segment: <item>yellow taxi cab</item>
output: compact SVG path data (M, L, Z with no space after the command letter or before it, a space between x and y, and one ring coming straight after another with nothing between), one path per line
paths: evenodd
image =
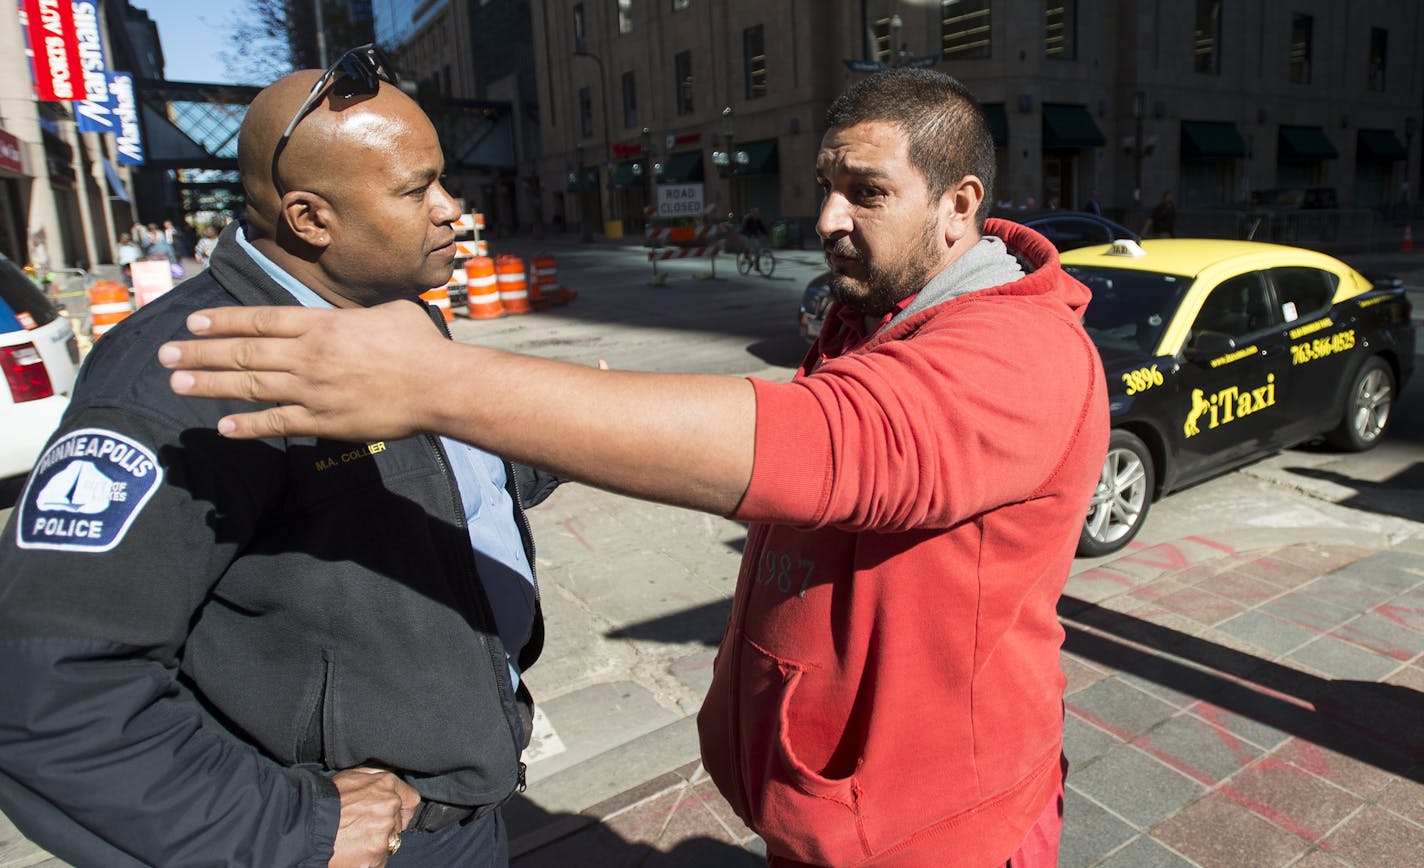
M1266 243L1210 239L1154 239L1081 248L1060 255L1065 270L1093 291L1083 324L1099 350L1108 380L1112 428L1109 452L1082 531L1078 552L1085 556L1105 555L1126 545L1142 528L1152 501L1172 491L1282 449L1322 436L1339 449L1369 450L1383 438L1398 391L1412 373L1415 338L1409 299L1396 281L1373 282L1339 260L1314 251Z

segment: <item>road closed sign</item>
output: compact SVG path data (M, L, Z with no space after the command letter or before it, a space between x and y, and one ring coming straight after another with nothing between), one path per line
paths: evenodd
M664 218L701 216L704 206L704 185L700 183L689 183L685 184L665 184L657 186L658 204L657 216Z

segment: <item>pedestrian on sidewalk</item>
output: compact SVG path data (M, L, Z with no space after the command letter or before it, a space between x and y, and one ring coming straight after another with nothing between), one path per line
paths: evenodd
M508 846L499 806L524 784L519 755L531 736L532 702L521 676L540 654L543 632L528 525L522 512L541 480L486 451L440 437L346 441L301 436L246 443L211 436L212 427L238 404L176 397L154 358L162 341L188 336L184 319L197 307L233 304L345 309L391 301L444 326L416 297L451 278L458 205L440 184L443 161L435 129L416 103L396 86L380 53L367 46L344 55L326 76L312 69L287 76L256 95L239 130L238 159L247 199L246 220L228 226L204 271L113 329L90 355L63 421L41 457L0 544L0 669L7 679L0 711L0 809L32 840L76 866L505 866Z
M460 436L614 491L725 515L751 524L731 614L698 723L704 764L740 817L766 841L771 865L1053 865L1062 821L1062 631L1055 612L1108 443L1107 391L1098 355L1079 324L1089 292L1062 272L1052 246L1039 234L1008 221L984 220L995 169L992 137L980 106L958 81L934 71L900 69L863 78L832 104L815 168L824 197L817 228L832 274L828 324L790 384L726 377L605 371L441 341L428 322L394 305L363 311L205 310L189 320L195 333L220 339L169 344L160 352L179 394L257 398L274 406L223 419L218 432L232 438L293 436L393 437L428 431ZM445 393L431 392L423 372L448 371Z

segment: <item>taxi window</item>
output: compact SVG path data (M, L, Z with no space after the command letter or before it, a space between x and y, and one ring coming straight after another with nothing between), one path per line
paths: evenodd
M1330 272L1311 267L1292 266L1272 269L1268 274L1275 287L1277 299L1285 323L1321 312L1330 305L1338 285L1338 277Z
M7 258L0 256L0 308L8 309L10 316L2 318L4 322L15 323L32 320L32 327L42 326L54 320L58 314L54 306L38 287L26 277L24 273ZM0 331L14 330L0 324Z
M1273 314L1264 282L1258 273L1253 272L1227 279L1214 288L1203 304L1193 325L1194 332L1211 331L1235 337L1261 330L1277 323L1281 320Z
M1083 325L1092 340L1101 348L1130 350L1149 354L1154 351L1184 292L1191 282L1189 278L1138 270L1069 265L1063 269L1090 289L1092 298L1084 313Z

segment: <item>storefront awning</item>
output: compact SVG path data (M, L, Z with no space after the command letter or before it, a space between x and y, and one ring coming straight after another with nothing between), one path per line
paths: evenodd
M644 184L641 166L637 161L627 161L616 164L610 178L610 187L614 189L627 189Z
M1233 123L1226 122L1182 121L1181 126L1181 138L1183 157L1189 160L1223 160L1243 158L1248 155L1245 141Z
M1042 108L1043 150L1078 150L1104 146L1105 138L1084 106L1045 103Z
M1381 162L1391 162L1406 159L1407 153L1405 147L1391 130L1360 130L1358 134L1358 159Z
M764 140L736 144L736 164L735 174L740 176L778 174L779 167L777 143L775 139Z
M1310 162L1326 159L1334 159L1338 157L1338 152L1330 142L1320 126L1280 126L1278 139L1280 159L1289 161Z
M703 165L703 155L700 150L696 151L668 154L661 163L661 172L658 179L662 183L699 183L705 180Z
M130 202L131 199L126 186L123 182L112 162L105 157L103 163L105 173L113 198L123 202Z
M995 147L1000 148L1006 147L1008 142L1007 135L1007 120L1005 108L1001 102L996 104L984 104L982 107Z

